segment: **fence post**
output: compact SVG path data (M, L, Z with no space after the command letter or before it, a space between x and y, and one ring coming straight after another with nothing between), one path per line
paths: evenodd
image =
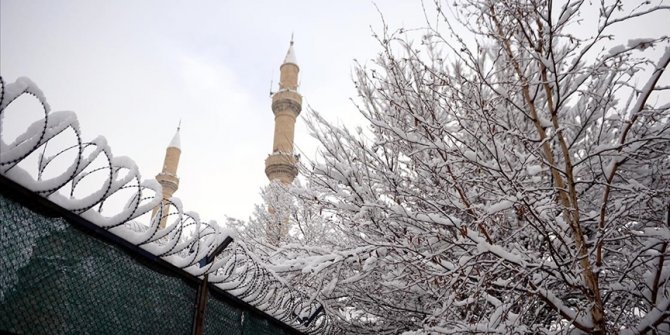
M208 287L208 274L205 274L203 279L198 288L195 309L192 335L202 335L204 332L204 315L207 303Z
M192 335L203 335L204 331L204 318L208 297L208 274L205 274L203 279L198 288L197 293L192 331ZM201 268L212 262L233 240L230 236L227 236L221 244L210 254L204 257L199 263Z

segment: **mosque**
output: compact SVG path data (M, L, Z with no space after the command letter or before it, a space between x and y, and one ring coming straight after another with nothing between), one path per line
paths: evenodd
M298 91L298 80L299 68L293 47L294 42L291 40L287 53L280 67L280 73L279 90L272 95L272 110L275 116L275 123L273 145L272 151L265 161L265 172L270 182L277 181L285 185L290 185L298 174L298 157L294 152L294 132L296 120L302 109L302 96ZM169 210L169 203L166 199L170 199L179 187L179 180L177 172L181 152L179 126L166 150L162 171L156 176L156 180L161 184L163 201L162 205L166 214ZM279 232L279 236L268 236L268 242L274 245L278 244L280 239L288 233L288 225L284 225L278 229L265 229ZM160 221L160 228L164 228L168 217L164 215ZM152 217L156 215L158 207L153 210ZM274 213L273 209L269 206L268 211ZM279 220L276 222L285 222L285 220Z

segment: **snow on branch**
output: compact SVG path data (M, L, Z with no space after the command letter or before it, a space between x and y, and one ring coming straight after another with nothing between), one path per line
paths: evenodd
M270 257L273 266L291 282L302 283L334 314L336 327L351 333L388 334L540 333L545 334L670 332L670 315L667 308L670 286L670 112L667 94L668 39L659 28L659 36L620 41L611 29L613 24L667 10L667 6L644 2L636 6L619 1L586 2L577 0L564 3L476 0L447 5L441 1L425 8L427 16L440 19L424 29L391 29L385 25L375 36L381 50L376 58L357 69L353 79L359 93L354 103L368 123L355 132L332 123L315 110L306 115L309 128L323 147L317 159L302 169L307 197L296 196L299 208L324 215L299 217L304 227L314 220L336 239L316 239L311 245L285 244Z

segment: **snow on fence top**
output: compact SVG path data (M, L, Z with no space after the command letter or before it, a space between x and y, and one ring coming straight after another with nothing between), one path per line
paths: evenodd
M246 246L243 241L236 241L234 232L220 227L215 221L203 222L196 213L184 211L178 198L169 199L169 211L160 206L162 190L157 180L142 180L135 162L125 157L114 157L104 138L98 137L89 142L83 142L75 112L51 112L50 107L40 89L29 78L20 78L7 86L0 76L0 174L120 237L144 249L193 275L201 278L208 273L209 282L289 325L308 333L325 333L331 324L323 312L310 322L304 322L321 307L312 299L290 287L260 261ZM34 96L43 107L44 117L28 126L23 133L10 140L6 134L11 125L3 124L8 105L24 94ZM51 140L70 129L74 134L74 143L52 154L48 154L47 146ZM53 168L53 162L57 160L62 164L63 157L73 157L60 174L47 178L49 168ZM125 205L118 211L103 214L103 208L111 200L118 202L120 197ZM202 262L228 238L234 241L209 263ZM166 229L159 229L161 215L170 217ZM92 189L86 179L105 181ZM157 214L153 218L148 213L159 206ZM37 164L30 165L30 157L37 156Z

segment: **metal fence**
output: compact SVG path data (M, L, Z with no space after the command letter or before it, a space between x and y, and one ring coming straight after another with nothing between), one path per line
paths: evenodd
M20 334L188 334L192 332L197 289L199 280L163 261L131 245L124 244L115 236L82 219L63 218L58 207L35 195L31 195L0 175L0 296L0 330ZM204 322L204 334L299 334L299 332L241 301L214 288L208 298Z
M73 112L52 112L43 94L27 77L7 85L0 77L0 234L0 330L29 334L137 333L165 334L204 333L219 334L318 334L331 333L332 322L319 301L290 286L263 265L262 261L241 241L233 240L231 232L210 221L202 221L196 213L185 211L177 199L166 199L167 206L159 206L163 200L161 186L154 180L143 180L133 160L113 156L104 138L98 137L88 142L83 141L76 116ZM11 104L22 95L36 99L43 109L44 117L36 121L15 138L8 138L6 130L14 126L3 121ZM110 198L125 204L119 211L110 211L107 205ZM96 185L95 176L103 176L102 185ZM165 228L159 228L159 222L164 219L168 222ZM53 138L69 139L67 145ZM204 321L202 315L203 306L207 306ZM148 214L158 207L156 215Z

